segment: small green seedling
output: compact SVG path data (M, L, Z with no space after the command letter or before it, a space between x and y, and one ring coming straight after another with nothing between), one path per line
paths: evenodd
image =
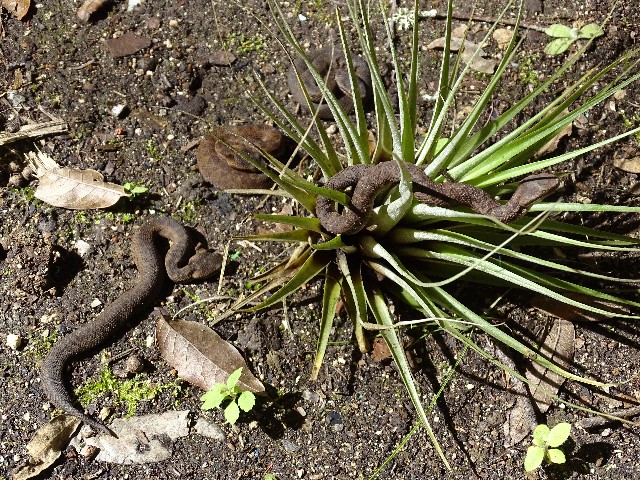
M602 27L595 23L591 23L578 29L559 24L554 24L548 27L545 31L547 35L555 38L545 47L544 52L549 55L557 55L562 53L568 49L571 44L581 39L591 40L604 34Z
M124 192L129 195L133 198L140 196L148 192L148 188L140 183L134 183L128 182L123 185Z
M559 464L565 463L566 459L564 453L560 450L556 448L561 445L569 438L571 427L570 423L559 423L551 429L545 424L538 425L533 432L533 445L528 448L524 463L524 467L527 472L532 471L541 466L544 460L548 463Z
M262 480L277 480L277 479L276 475L269 473L268 473L264 475L264 479Z
M215 384L209 391L202 395L200 400L204 402L201 408L204 410L209 410L220 406L224 401L229 400L228 404L224 410L224 416L226 421L231 425L235 424L239 417L240 409L248 413L255 406L255 395L249 391L242 391L237 385L242 372L242 366L229 375L226 384Z

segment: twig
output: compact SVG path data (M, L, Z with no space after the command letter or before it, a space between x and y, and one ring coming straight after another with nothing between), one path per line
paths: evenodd
M55 120L55 121L23 125L17 132L11 133L5 132L0 134L0 146L21 140L47 135L63 133L67 131L67 124L62 120Z
M613 416L625 419L634 417L640 415L640 406L631 407L631 408L623 409L607 413L608 417L594 417L581 420L576 423L576 427L577 426L584 429L602 426L617 420L610 418L610 416Z
M475 21L494 24L495 23L502 24L515 27L517 25L521 28L542 32L545 32L546 28L531 24L523 23L517 24L516 20L503 19L499 19L494 17L470 15L458 14L452 14L452 18L456 20ZM435 17L437 19L445 19L448 17L444 14L436 14Z

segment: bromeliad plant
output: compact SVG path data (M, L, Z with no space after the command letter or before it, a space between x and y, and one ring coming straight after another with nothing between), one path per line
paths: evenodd
M323 277L322 315L312 377L316 379L324 355L339 299L343 300L354 327L360 349L367 350L364 329L378 329L387 343L418 414L444 462L448 465L431 429L409 367L387 298L392 295L418 310L425 318L496 364L501 365L468 336L468 325L479 329L528 358L569 379L592 385L601 384L562 369L460 302L445 286L460 278L525 289L606 317L625 316L574 298L590 297L637 308L640 304L577 284L561 277L592 278L614 282L621 280L525 253L516 247L535 245L597 249L619 252L637 250L637 239L572 225L548 218L553 212L639 212L638 208L589 204L539 202L530 207L531 214L505 226L494 218L457 207L436 207L416 201L405 162L416 163L436 182L466 182L499 197L515 190L518 178L569 160L637 132L638 128L594 144L547 159L534 159L534 155L576 118L639 78L637 50L602 68L590 70L535 115L513 128L512 121L541 96L577 62L586 45L537 88L489 123L483 124L485 110L520 45L516 30L500 64L464 121L453 129L447 122L468 67L451 60L452 1L448 2L444 52L441 60L438 95L423 139L417 140L415 133L423 125L416 108L420 43L417 23L413 27L409 72L405 71L395 49L388 21L384 19L399 101L396 113L380 74L380 62L370 26L369 7L364 0L349 2L350 18L357 33L358 47L371 70L377 142L374 152L370 152L368 126L353 65L352 53L341 15L336 16L354 102L353 117L345 113L298 43L277 2L269 3L287 48L304 59L332 112L343 143L340 148L334 145L316 115L308 128L264 87L273 108L257 103L314 161L326 181L348 166L395 160L401 173L398 185L378 200L368 227L350 236L327 233L314 213L319 194L346 208L351 198L346 192L330 190L304 178L270 156L268 168L244 156L276 182L285 196L293 197L306 212L299 216L257 215L257 219L294 226L293 231L244 237L261 241L292 242L298 245L289 259L253 281L264 282L259 290L234 306L237 310L270 293L253 311L279 303L315 277ZM379 10L384 13L384 1L379 1ZM501 16L513 5L509 0ZM316 111L307 94L310 111ZM453 131L445 135L445 126Z

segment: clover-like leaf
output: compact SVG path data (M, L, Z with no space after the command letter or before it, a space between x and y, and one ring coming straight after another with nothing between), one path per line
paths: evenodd
M224 413L225 420L231 425L235 424L239 417L240 411L238 405L234 402L230 402L228 406L225 408Z
M557 449L549 449L548 451L547 449L547 454L548 460L552 463L557 464L561 464L566 462L566 458L564 454L561 450Z
M545 450L544 448L534 445L533 445L528 448L526 456L524 461L524 465L525 471L529 472L534 470L540 466L544 460Z
M575 37L575 29L561 24L554 24L545 29L544 33L549 36L557 38L571 38Z
M544 47L544 53L551 55L557 55L562 53L567 50L568 47L575 41L571 38L557 38L548 44Z
M245 391L238 397L237 401L239 408L246 412L248 412L254 407L255 403L255 395L249 391Z
M590 39L598 37L603 35L604 31L601 26L595 23L591 23L584 26L578 30L578 38Z
M564 422L556 425L549 431L546 440L546 445L550 447L557 447L563 444L569 437L571 429L571 424Z

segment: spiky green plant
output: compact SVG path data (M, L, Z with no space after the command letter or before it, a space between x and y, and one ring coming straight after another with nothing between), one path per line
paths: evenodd
M374 209L374 226L348 237L324 231L314 213L318 194L346 206L351 198L345 193L328 189L307 180L271 156L269 169L246 157L279 185L282 194L294 198L306 213L297 216L257 215L260 220L294 226L293 231L245 237L255 241L293 242L298 245L291 257L254 281L263 283L261 288L234 306L238 310L270 293L253 311L275 305L318 276L323 278L322 314L312 377L317 377L326 349L338 301L342 298L353 323L359 347L366 350L365 329L378 329L386 341L417 412L444 463L448 465L429 423L402 347L397 325L388 307L389 294L405 302L441 328L494 363L499 364L466 334L469 324L530 359L568 379L592 385L600 384L559 367L463 304L444 286L460 278L520 288L608 317L625 316L575 299L575 294L638 307L638 303L580 285L560 277L588 277L615 282L619 279L585 271L523 252L520 246L574 247L623 252L637 249L637 239L568 224L548 217L555 212L639 212L639 208L589 204L540 202L532 206L529 215L507 226L490 217L468 212L460 208L444 208L418 203L413 196L411 179L401 161L422 165L426 173L436 181L456 181L470 183L496 195L510 194L518 183L503 183L576 157L637 132L638 128L589 146L546 159L534 160L534 154L579 116L639 78L637 51L630 52L613 64L589 71L531 118L512 128L512 121L569 71L586 49L587 44L538 87L486 125L481 122L482 115L521 43L516 30L500 64L464 121L445 136L443 132L468 67L450 61L452 2L448 2L444 50L440 67L438 95L422 141L414 135L422 119L417 114L419 33L417 23L413 27L409 72L405 72L397 55L382 0L377 4L384 20L399 99L397 117L382 79L370 24L369 5L363 0L349 2L350 20L357 33L357 47L351 49L341 15L336 15L341 44L348 65L355 106L353 117L346 114L304 53L277 2L269 2L285 48L294 57L303 57L332 111L343 144L335 146L317 117L307 127L262 85L273 105L257 105L313 159L326 181L347 165L366 164L395 158L402 173L399 185ZM369 150L369 131L352 63L352 50L360 50L372 72L377 146L372 155ZM435 275L444 275L444 280L432 281ZM501 16L513 5L510 0Z

